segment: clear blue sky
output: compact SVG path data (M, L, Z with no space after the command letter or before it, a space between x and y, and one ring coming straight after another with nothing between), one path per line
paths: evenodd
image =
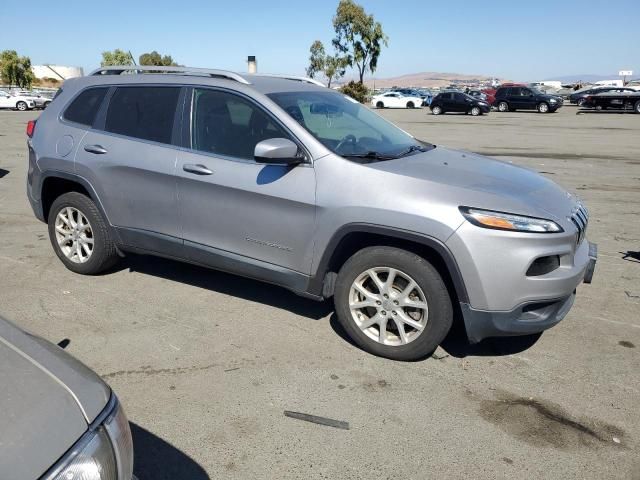
M131 50L136 59L142 53L155 49L184 65L221 68L245 71L247 55L257 55L260 72L302 74L307 64L309 45L317 38L329 46L333 33L331 22L338 0L288 1L237 0L233 1L176 1L156 0L72 1L56 2L35 0L31 2L6 2L1 9L0 49L15 49L21 54L30 56L34 64L45 63L82 66L86 71L99 66L101 51L118 48ZM616 74L621 69L632 69L636 77L640 77L640 0L599 1L595 0L459 1L452 7L448 1L404 0L360 0L361 4L381 22L390 39L388 48L382 51L376 78L426 71L495 75L516 80L533 80L572 74Z

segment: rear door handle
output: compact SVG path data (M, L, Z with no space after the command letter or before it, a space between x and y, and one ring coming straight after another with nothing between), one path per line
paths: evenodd
M100 145L86 145L84 148L85 151L90 153L97 154L106 154L107 150L103 147Z
M182 169L186 172L193 173L199 175L212 175L213 173L214 172L204 165L200 164L184 164Z

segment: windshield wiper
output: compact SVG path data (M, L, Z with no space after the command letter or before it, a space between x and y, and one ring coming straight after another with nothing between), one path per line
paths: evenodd
M386 155L379 152L374 151L370 151L366 153L350 154L341 154L341 156L351 158L359 158L375 160L391 160L397 158L396 156Z
M410 147L396 155L394 158L400 158L415 152L425 152L429 150L425 147L420 145L411 145Z

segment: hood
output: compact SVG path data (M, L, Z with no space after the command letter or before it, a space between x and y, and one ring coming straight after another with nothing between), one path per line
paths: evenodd
M395 174L422 180L429 183L424 190L430 195L437 195L440 200L447 200L462 206L490 209L532 216L542 216L560 221L569 216L575 200L567 191L552 181L532 170L506 162L468 152L448 149L438 146L430 151L394 160L368 164L373 168Z
M4 319L0 319L0 412L0 478L39 478L74 444L87 429L88 425L106 407L111 391L92 371L59 348L42 339L30 335Z

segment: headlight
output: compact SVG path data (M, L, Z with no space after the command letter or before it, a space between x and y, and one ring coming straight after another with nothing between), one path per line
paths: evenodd
M127 418L114 396L110 408L104 409L110 411L102 423L85 434L62 461L45 480L128 480L132 479L133 461L133 450L130 430Z
M550 103L556 103L557 101L557 99L552 98L548 101L550 101Z
M460 207L460 211L467 220L476 226L493 229L523 232L542 233L556 233L564 231L558 224L550 220L506 213L465 207Z

